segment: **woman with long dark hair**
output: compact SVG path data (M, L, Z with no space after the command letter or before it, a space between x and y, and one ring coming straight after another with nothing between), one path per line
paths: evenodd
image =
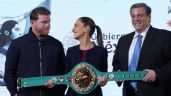
M5 63L6 57L6 53L10 44L12 40L17 38L22 35L20 29L19 25L17 24L19 23L13 20L7 20L9 21L5 21L2 25L0 31L0 59L1 57L0 62L0 86L4 86L5 84L3 79L4 75Z

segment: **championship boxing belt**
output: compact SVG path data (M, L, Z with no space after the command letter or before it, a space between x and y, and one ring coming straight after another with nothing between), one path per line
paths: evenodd
M145 71L140 71L130 72L126 71L126 72L121 71L117 72L102 72L98 71L95 67L90 64L86 62L82 62L78 64L66 75L48 76L35 77L29 78L22 78L18 79L18 85L20 88L25 87L43 86L44 86L45 82L46 83L50 80L52 80L55 85L64 84L68 85L74 90L78 93L81 94L85 94L89 93L95 89L99 83L97 79L97 76L105 76L107 77L107 81L117 81L132 80L130 81L138 80L142 80L144 76L145 76L147 72Z

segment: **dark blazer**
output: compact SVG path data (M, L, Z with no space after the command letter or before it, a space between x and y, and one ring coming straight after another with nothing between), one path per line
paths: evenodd
M136 93L137 95L135 96L167 96L166 91L168 87L167 81L168 83L168 77L171 70L171 32L164 30L154 28L150 26L150 27L147 33L143 44L141 49L137 70L141 71L145 69L152 69L156 72L157 76L157 78L155 82L149 83L138 81L137 86L138 90ZM135 32L130 33L120 38L118 42L114 57L113 58L113 64L112 62L113 67L113 71L121 70L122 71L128 71L128 63L129 49ZM130 90L128 90L130 86L129 82L127 81L125 81L123 87L123 96L130 96L129 93ZM122 83L118 83L119 85Z
M86 50L86 58L84 62L87 62L91 64L100 71L105 72L107 71L107 58L108 56L107 51L106 49L99 46L94 46L92 49ZM77 46L71 47L67 50L66 61L66 73L70 72L75 65L81 62L81 59L83 55L83 51L81 50L80 49L78 44ZM87 94L79 94L77 93L71 88L68 89L66 96L103 96L102 91L100 86L97 86L91 93Z

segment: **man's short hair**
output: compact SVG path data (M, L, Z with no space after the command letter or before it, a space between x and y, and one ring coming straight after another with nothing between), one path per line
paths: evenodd
M34 9L33 9L31 13L30 14L30 20L37 20L39 15L51 15L51 12L47 9L44 7L38 7Z
M132 5L130 9L130 14L131 12L131 10L134 8L138 8L143 7L144 8L147 15L147 16L151 15L151 9L147 4L143 3L136 3Z

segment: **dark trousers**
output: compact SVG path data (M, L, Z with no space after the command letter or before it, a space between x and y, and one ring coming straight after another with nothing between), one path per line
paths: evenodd
M123 96L136 96L136 90L128 83L126 84L124 84L123 91Z

